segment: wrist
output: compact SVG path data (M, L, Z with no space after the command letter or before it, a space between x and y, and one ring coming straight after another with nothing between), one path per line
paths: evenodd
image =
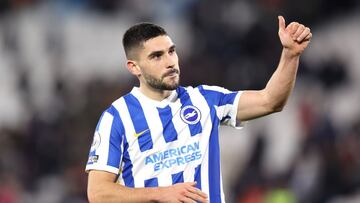
M295 52L288 48L284 47L282 53L283 51L283 56L287 57L285 58L291 58L289 59L294 58L298 58L300 57L300 53Z
M154 188L149 188L148 194L147 195L149 199L149 202L156 202L156 203L160 202L162 198L161 196L162 192L161 194L161 188L159 187L152 187Z

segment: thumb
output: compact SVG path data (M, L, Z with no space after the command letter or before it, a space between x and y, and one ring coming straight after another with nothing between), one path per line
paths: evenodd
M279 24L279 31L281 31L285 30L285 18L284 20L283 16L278 16Z

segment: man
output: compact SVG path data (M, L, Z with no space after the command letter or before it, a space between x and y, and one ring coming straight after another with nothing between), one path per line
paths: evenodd
M308 45L312 35L309 28L294 22L285 27L285 19L279 15L279 37L283 47L279 65L264 89L257 91L247 91L231 92L223 88L213 86L183 87L179 86L180 70L174 44L163 28L153 24L144 23L133 26L124 34L123 43L127 59L127 69L140 80L140 86L135 88L128 94L115 101L102 115L97 126L86 169L89 173L88 182L88 197L90 202L224 202L221 177L218 132L219 123L236 127L240 127L241 122L249 120L282 110L294 85L300 55Z

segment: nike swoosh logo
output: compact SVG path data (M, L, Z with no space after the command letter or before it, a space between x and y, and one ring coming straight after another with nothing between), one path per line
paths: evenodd
M136 133L135 131L134 136L137 138L148 131L150 130L148 129L147 129L139 133Z

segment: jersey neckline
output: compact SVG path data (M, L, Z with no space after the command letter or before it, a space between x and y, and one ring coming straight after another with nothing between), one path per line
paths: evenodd
M161 101L158 101L150 98L145 95L140 91L138 87L133 87L132 91L130 93L132 94L139 99L143 100L144 101L148 102L155 106L160 107L164 107L170 104L171 103L175 102L177 99L178 95L176 90L172 90L171 94L166 98Z

